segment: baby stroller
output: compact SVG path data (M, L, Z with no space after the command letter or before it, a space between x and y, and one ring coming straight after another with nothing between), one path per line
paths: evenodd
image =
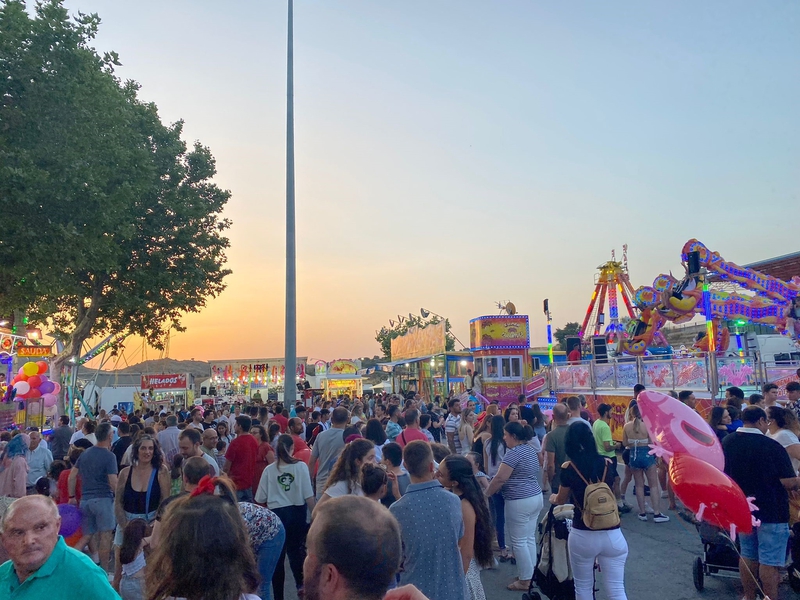
M575 600L575 591L567 544L574 506L568 504L561 506L551 506L547 514L539 523L540 543L538 551L539 558L535 569L530 588L527 593L523 595L523 600L542 600L543 596L551 600Z
M703 545L703 555L695 558L693 565L693 581L697 591L702 591L704 587L704 580L706 576L714 576L738 578L739 574L739 559L738 544L734 544L724 531L708 523L700 521L696 526Z

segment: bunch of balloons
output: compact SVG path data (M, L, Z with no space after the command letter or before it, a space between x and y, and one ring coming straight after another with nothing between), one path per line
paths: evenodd
M49 408L56 405L61 386L56 382L50 381L45 374L48 369L48 363L44 361L28 361L21 367L11 383L15 392L15 399L32 400L41 398L44 406Z
M676 496L700 519L729 532L733 540L737 532L746 534L751 533L754 521L751 511L755 508L737 484L724 473L724 456L720 442L709 424L694 410L668 395L654 391L644 391L638 397L638 404L643 421L653 443L651 453L669 461L669 477Z

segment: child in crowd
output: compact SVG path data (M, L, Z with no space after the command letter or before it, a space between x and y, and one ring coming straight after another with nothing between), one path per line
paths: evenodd
M146 565L144 552L145 538L147 523L142 519L133 519L124 528L122 545L119 552L119 558L122 568L122 578L120 582L119 593L123 600L145 600L145 569Z
M177 454L173 459L170 474L171 481L170 496L174 496L182 492L183 484L182 467L184 459L181 454Z
M368 463L362 466L361 479L362 490L366 498L379 502L386 496L388 488L388 483L387 470L385 465L376 465Z
M225 441L220 439L217 443L216 448L216 452L215 459L220 469L221 473L225 465L225 454L228 445Z
M480 466L481 456L476 452L468 452L466 455L467 460L471 463L473 472L480 487L484 493L489 486L489 480L487 475L481 470Z

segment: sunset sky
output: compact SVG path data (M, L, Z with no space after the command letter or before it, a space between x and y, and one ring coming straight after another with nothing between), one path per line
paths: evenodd
M494 302L512 300L521 312L531 314L534 345L545 343L542 300L549 296L555 326L581 318L588 304L597 266L627 242L633 285L650 284L657 274L680 269L679 252L686 240L695 236L729 260L744 263L797 251L800 160L800 42L800 5L796 2L648 2L624 3L457 0L421 1L298 0L295 5L295 94L298 263L298 355L326 359L379 354L374 332L394 317L426 308L449 317L457 336L467 342L469 318L497 312ZM117 51L124 66L117 72L142 84L141 97L157 104L163 121L185 120L186 139L208 145L218 162L217 182L234 193L225 214L232 219L228 289L201 313L184 319L189 331L171 338L170 357L199 359L283 356L286 2L259 2L66 0L69 11L97 12L103 20L96 48Z

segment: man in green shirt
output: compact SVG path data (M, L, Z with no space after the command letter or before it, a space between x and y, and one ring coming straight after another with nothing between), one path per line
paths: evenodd
M77 598L84 600L120 600L119 595L112 589L105 572L86 555L67 546L59 533L61 519L56 506L49 497L34 495L21 498L13 502L5 514L0 529L0 538L11 559L0 566L0 598L12 600L71 600Z
M599 417L592 426L598 452L602 456L608 458L612 461L613 467L616 471L617 465L616 446L612 436L610 425L612 406L608 404L602 403L597 408ZM628 512L632 509L626 505L621 497L619 481L619 476L614 481L614 491L617 501L618 506L621 512Z

